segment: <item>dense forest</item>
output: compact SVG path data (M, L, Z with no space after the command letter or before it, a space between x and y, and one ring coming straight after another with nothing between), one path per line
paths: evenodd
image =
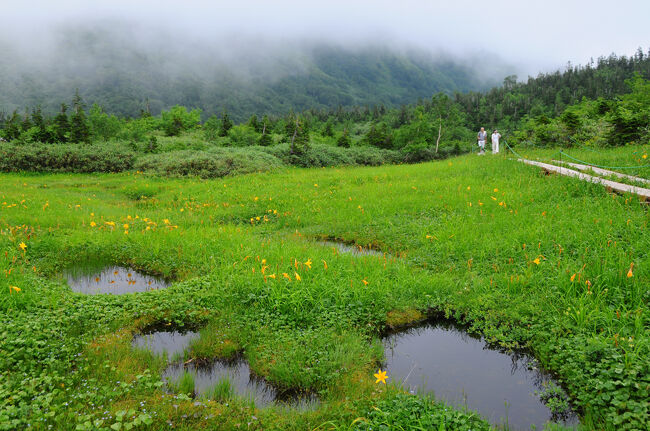
M456 93L452 97L441 91L428 98L394 109L381 104L352 107L315 108L278 115L262 112L237 123L227 109L205 119L201 109L177 105L156 115L144 108L136 118L121 117L108 113L98 103L88 107L77 91L69 104L61 103L57 115L46 115L39 105L27 110L0 114L0 137L7 141L0 150L3 155L2 170L117 171L134 168L169 174L196 174L207 177L259 170L278 165L320 166L425 161L468 151L474 146L477 127L499 128L509 145L560 146L615 146L633 143L647 143L650 139L650 56L640 50L632 57L611 56L599 59L596 65L573 67L518 83L514 77L506 77L503 86L481 93Z
M136 117L143 109L155 115L177 104L202 110L204 119L227 108L234 121L243 121L254 113L285 115L291 110L321 109L370 105L398 106L438 92L452 93L488 89L513 70L495 61L492 72L481 74L468 62L442 54L431 54L421 50L367 45L345 46L322 42L279 43L260 40L222 40L218 45L197 42L181 47L177 36L162 33L148 39L129 26L118 23L107 25L59 29L40 47L22 47L19 41L0 41L0 110L9 113L39 104L45 114L56 114L61 103L77 90L89 105L96 103L109 113L124 117Z

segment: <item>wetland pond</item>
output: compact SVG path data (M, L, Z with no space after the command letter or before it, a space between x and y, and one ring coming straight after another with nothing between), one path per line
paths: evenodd
M118 266L111 266L98 268L95 266L83 266L81 267L71 268L65 271L64 275L67 279L69 285L73 291L86 294L114 294L118 295L127 293L142 292L167 288L170 284L165 280L157 277L146 275L132 269Z
M483 340L469 336L466 332L448 325L426 325L390 334L384 340L386 362L385 367L394 382L401 382L404 388L414 393L432 394L456 407L467 407L478 412L493 424L508 424L508 430L530 430L533 425L539 430L549 421L571 426L578 424L578 418L570 409L566 396L550 375L537 367L534 359L526 355L508 354L489 348ZM553 413L542 400L562 406Z
M373 249L364 247L357 245L340 242L328 241L320 241L319 244L328 248L332 249L338 253L346 254L350 254L356 256L364 256L387 257L391 257L378 250Z
M286 393L280 391L252 373L246 361L239 357L231 360L214 360L207 363L198 364L188 361L183 363L183 355L192 340L200 336L197 332L158 331L146 334L136 335L132 343L133 347L148 349L159 355L166 355L169 364L163 373L163 378L167 383L167 387L174 386L186 373L192 376L194 384L194 396L213 399L215 394L223 395L223 389L227 388L228 395L235 395L254 402L257 408L263 408L272 404L276 405L302 409L310 409L318 404L317 397L302 393Z

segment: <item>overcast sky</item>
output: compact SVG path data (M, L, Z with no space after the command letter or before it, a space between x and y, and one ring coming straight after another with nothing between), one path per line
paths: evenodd
M272 40L329 40L354 46L371 42L400 45L414 45L435 51L442 50L452 54L469 55L477 61L489 61L489 53L497 54L507 62L519 67L522 74L530 74L564 67L567 61L584 64L592 57L613 53L631 55L640 45L646 52L650 46L650 0L541 0L537 1L515 0L472 1L358 0L297 1L287 0L172 1L162 0L82 0L32 1L0 0L0 33L6 40L43 43L48 28L81 22L86 24L107 19L125 20L139 23L142 29L162 28L171 32L181 41L187 40L189 50L194 39L217 40L225 34L264 38Z

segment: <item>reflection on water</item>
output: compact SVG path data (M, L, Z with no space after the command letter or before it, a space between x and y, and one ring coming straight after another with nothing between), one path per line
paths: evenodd
M350 254L357 256L371 256L384 257L385 255L383 252L376 250L366 248L356 245L350 245L339 242L323 241L319 243L324 246L328 247L334 250L339 253Z
M115 294L117 295L136 292L142 292L153 290L164 289L170 285L165 280L155 277L143 274L129 268L112 266L99 270L85 267L68 269L65 273L68 283L73 291L88 294Z
M158 355L165 355L170 362L179 356L181 357L192 339L198 337L198 333L194 332L189 332L183 333L175 331L165 332L159 331L154 333L136 335L133 340L132 345L135 347L147 349Z
M385 348L386 366L389 376L414 392L434 393L436 398L445 400L456 406L465 406L478 412L495 424L508 423L511 429L529 430L533 424L540 430L546 421L555 421L568 425L578 424L577 418L570 410L554 415L534 392L540 392L553 381L551 377L533 366L534 360L526 356L510 355L488 348L482 340L470 337L466 333L456 329L445 327L429 325L390 335L385 338Z
M163 377L169 382L178 381L185 371L193 375L194 381L194 391L196 395L210 398L212 390L220 383L227 379L232 391L239 396L253 401L258 408L262 408L271 404L284 405L304 409L313 408L318 401L315 397L300 393L282 393L262 379L252 374L247 363L243 360L222 361L218 360L206 365L201 365L177 363L171 365L165 370Z
M318 405L318 401L315 396L303 393L281 392L262 379L252 374L247 363L242 359L225 361L221 360L216 360L206 364L198 365L190 361L183 362L183 356L191 341L200 335L195 332L184 332L170 331L159 331L135 336L132 343L134 347L149 349L156 354L165 355L169 364L163 373L163 377L171 387L187 372L193 376L195 395L210 398L215 388L226 380L233 394L253 401L258 408L264 407L271 404L301 409L311 409Z

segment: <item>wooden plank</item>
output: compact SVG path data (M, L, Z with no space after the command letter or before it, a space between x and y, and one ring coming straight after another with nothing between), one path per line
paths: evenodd
M635 194L641 197L646 201L650 201L650 189L628 185L585 174L578 171L555 165L519 158L518 161L531 165L540 167L548 172L554 172L563 175L577 178L581 180L597 184L600 184L614 191L621 193L630 193Z
M592 170L595 173L602 175L615 176L619 178L629 179L629 180L647 184L650 184L650 180L609 170L588 165L581 164L568 162L564 161L553 160L553 162L567 165L582 171Z

